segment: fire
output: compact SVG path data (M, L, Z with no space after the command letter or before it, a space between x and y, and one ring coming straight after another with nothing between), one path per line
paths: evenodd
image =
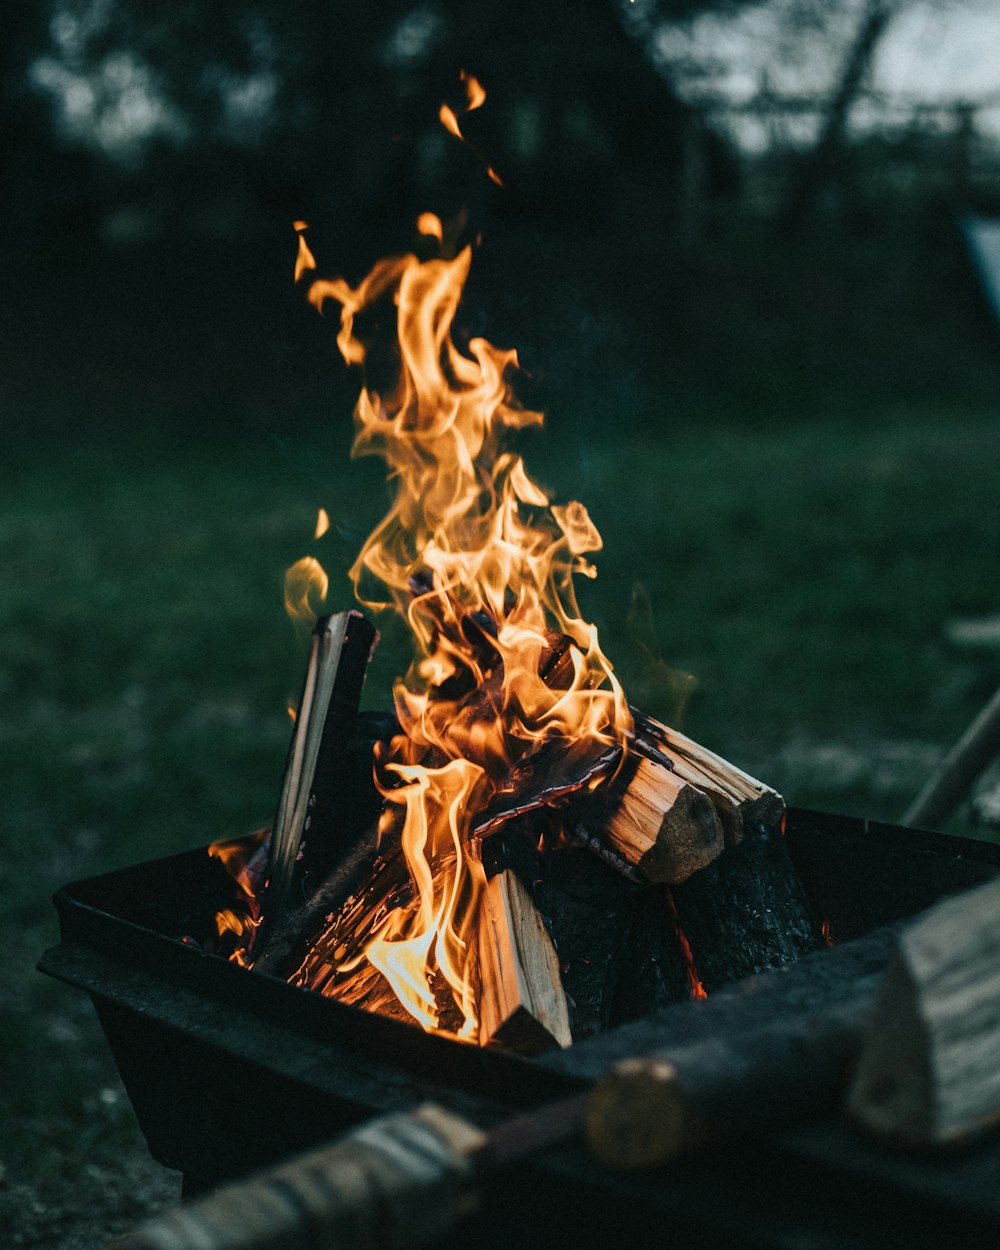
M262 885L261 876L266 866L268 829L262 829L248 838L220 841L212 844L208 849L209 856L219 860L238 888L239 896L235 906L217 911L215 918L217 933L225 946L231 947L229 958L244 967L249 967L252 961L248 953L261 919L261 912L259 899Z
M405 901L395 895L393 906L350 899L294 979L346 1001L371 1004L374 985L383 978L406 1013L425 1028L474 1041L477 1035L475 943L482 870L469 853L472 822L516 765L541 748L564 750L584 739L622 745L632 722L624 695L600 646L595 627L580 616L573 578L596 575L586 556L601 549L601 538L582 503L554 505L507 444L512 433L542 423L542 415L519 406L508 381L518 356L474 337L463 352L451 333L472 258L469 247L424 261L411 254L381 260L355 288L341 279L312 281L308 298L321 312L330 300L340 305L339 349L348 364L365 364L373 347L366 328L373 310L395 321L399 374L387 390L363 387L355 409L354 455L378 455L385 459L394 492L391 507L367 539L350 572L359 602L375 611L394 611L409 625L415 659L393 690L402 731L376 766L376 781L387 802L385 825L398 824L409 878ZM292 565L286 583L286 605L297 618L312 614L327 591L326 574L311 556ZM557 634L571 639L563 678L550 686L544 678L544 660ZM425 214L419 226L426 237L440 237L440 223ZM478 82L465 78L470 109L482 104Z

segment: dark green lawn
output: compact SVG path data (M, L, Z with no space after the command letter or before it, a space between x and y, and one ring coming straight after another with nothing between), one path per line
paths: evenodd
M285 565L312 550L331 572L332 607L347 603L346 569L381 502L378 465L347 461L340 436L216 446L171 447L137 439L19 450L0 467L0 770L4 792L0 871L0 1022L4 1045L3 1122L0 1222L14 1218L21 1245L69 1246L84 1211L118 1224L172 1192L146 1166L88 1008L77 995L35 975L32 964L56 933L47 895L67 880L248 829L270 818L287 743L286 697L299 683L302 656L281 608ZM1000 681L1000 651L960 649L946 640L948 620L1000 612L1000 442L994 413L973 408L872 406L814 417L808 411L751 429L728 415L673 422L648 399L618 429L610 395L608 414L590 414L580 438L566 412L526 447L530 470L561 497L582 497L605 536L598 581L581 592L634 702L669 716L685 672L698 679L683 728L781 788L791 802L898 817L936 753L956 736ZM371 671L365 701L384 705L398 658L387 649ZM310 537L318 505L329 510L335 529L317 544ZM656 636L631 606L637 581L651 606Z

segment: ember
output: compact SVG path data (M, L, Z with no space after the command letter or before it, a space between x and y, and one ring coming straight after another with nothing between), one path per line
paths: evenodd
M518 356L474 337L462 351L451 334L473 253L451 247L441 221L425 213L417 223L426 247L436 239L438 255L426 260L411 254L381 260L356 288L341 280L311 279L307 297L321 312L330 300L340 305L339 347L345 361L384 377L386 357L396 363L388 386L364 385L356 406L354 455L380 455L395 493L389 510L364 544L351 570L357 600L364 608L397 613L412 633L414 660L394 691L396 721L365 744L378 795L365 828L359 829L346 775L364 671L377 637L357 611L319 619L270 850L264 898L238 864L246 911L218 917L217 927L238 942L228 957L347 1003L406 1019L460 1040L536 1051L608 1027L615 973L598 921L628 917L631 947L621 960L657 959L673 966L659 981L671 989L635 1000L638 1011L681 996L705 994L674 896L663 892L708 866L747 829L772 827L784 812L780 796L676 732L630 709L593 625L580 614L573 580L597 575L589 558L603 543L583 503L556 504L532 478L508 438L543 417L518 405L509 384ZM328 575L312 556L287 571L285 608L297 620L316 621L328 591ZM581 870L552 891L554 863L575 846L606 864L591 904L568 921ZM300 221L296 280L317 268ZM612 871L636 886L627 899L604 882ZM475 79L465 79L470 109L482 102ZM361 845L360 871L337 871ZM391 342L371 326L392 325ZM330 524L321 510L316 533Z

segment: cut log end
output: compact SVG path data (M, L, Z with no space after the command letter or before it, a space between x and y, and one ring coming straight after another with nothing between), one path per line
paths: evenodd
M670 1063L651 1056L620 1061L600 1080L589 1095L584 1114L584 1131L588 1147L607 1166L621 1170L641 1169L661 1165L699 1147L707 1137L705 1127L700 1118L688 1105L678 1087L675 1067Z
M562 987L558 957L539 914L523 885L512 871L503 871L485 883L479 928L480 1004L480 1044L499 1045L528 1055L571 1044L568 1007Z
M714 860L721 852L725 843L723 829L715 806L708 795L679 778L673 771L654 761L640 758L636 760L621 796L605 825L605 833L611 845L652 882L678 884Z

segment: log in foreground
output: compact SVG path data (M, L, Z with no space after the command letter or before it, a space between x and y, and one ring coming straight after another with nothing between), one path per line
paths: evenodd
M527 891L513 872L508 870L494 876L486 883L480 907L478 948L480 983L479 987L480 1045L496 1044L528 1055L571 1043L568 1008L561 981L559 961L547 931Z
M750 1136L803 1113L825 1110L838 1095L843 1064L860 1042L860 1019L869 1008L891 943L883 930L824 955L825 974L816 965L761 979L754 994L722 994L715 1003L690 1004L681 1032L696 1039L637 1062L654 1068L654 1101L639 1097L620 1066L607 1082L485 1129L432 1105L375 1120L337 1141L160 1217L115 1243L113 1250L260 1250L280 1244L286 1250L313 1250L318 1243L395 1247L428 1244L475 1207L480 1180L581 1134L585 1125L592 1150L620 1166L648 1167L664 1161L655 1114L665 1085L683 1082L682 1114L698 1116L698 1133L687 1130L672 1137L684 1152L718 1134L731 1138L730 1106L724 1104L713 1126L710 1105L720 1106L720 1093L738 1077L742 1082L737 1127ZM715 1046L720 1020L733 1022L735 1016L747 1027L728 1029L730 1066ZM636 1032L652 1038L675 1014L669 1012L661 1022L645 1020ZM569 1067L578 1047L542 1062ZM792 1046L776 1045L784 1022L791 1030ZM648 1074L641 1074L640 1091L648 1091ZM840 975L832 978L828 966L837 964Z
M887 970L848 1098L849 1113L860 1126L872 1133L905 1146L928 1147L951 1145L1000 1123L1000 878L935 906L902 934L894 959Z

